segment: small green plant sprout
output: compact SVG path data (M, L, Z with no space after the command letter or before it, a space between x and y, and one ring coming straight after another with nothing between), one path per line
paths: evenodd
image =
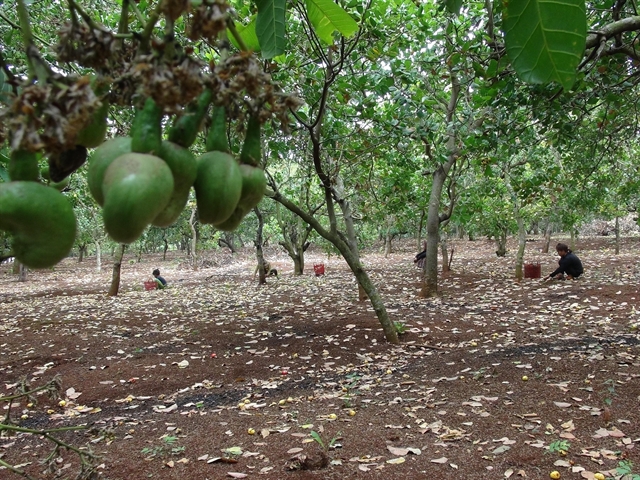
M604 392L606 396L604 400L605 405L610 407L613 403L613 399L616 395L616 382L612 378L607 380L602 383L605 387L605 392Z
M324 441L319 433L315 431L311 431L310 434L313 440L317 442L317 443L325 452L338 446L337 442L341 437L341 432L339 432L327 443Z
M401 335L407 333L408 329L407 325L400 321L394 321L393 325L395 330L398 335Z
M621 480L640 480L640 474L633 473L633 462L626 459L619 462L618 466L616 468L616 473L621 477L615 477Z
M168 454L173 455L177 455L185 451L186 447L174 445L178 441L178 437L168 435L161 438L162 440L162 444L151 447L146 447L141 450L141 453L145 455L149 458L160 457Z
M566 440L558 440L551 443L548 447L548 451L552 453L557 453L563 456L566 455L570 447L570 443Z

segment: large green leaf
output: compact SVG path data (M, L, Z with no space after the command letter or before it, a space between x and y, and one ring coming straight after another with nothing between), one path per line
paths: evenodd
M581 60L585 49L586 37L586 16L584 0L509 0L504 13L504 25L506 49L515 70L522 79L531 83L546 83L557 80L565 89L570 89L575 80L577 67Z
M250 50L257 52L261 50L260 45L258 38L256 34L256 20L254 15L248 25L244 26L238 22L235 23L236 29L243 41L245 46ZM232 35L229 34L228 36L232 43L236 48L240 48L240 46Z
M328 44L333 44L333 33L337 31L344 36L348 37L354 34L358 29L358 25L349 14L332 0L306 0L307 13L316 33L321 40Z
M256 0L258 11L255 28L255 32L259 41L263 58L270 59L285 52L285 10L286 0Z

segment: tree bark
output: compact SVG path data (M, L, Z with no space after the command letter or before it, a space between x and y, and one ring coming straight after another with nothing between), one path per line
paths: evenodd
M549 253L549 249L551 238L552 229L552 225L551 222L548 222L545 229L544 240L543 246L542 249L542 253Z
M620 251L620 229L619 216L615 216L615 255L619 255Z
M96 268L99 273L101 270L101 245L99 241L95 241L96 253Z
M459 154L456 144L457 140L457 132L456 127L453 123L460 92L460 84L455 74L451 71L451 95L446 107L446 121L448 130L446 143L447 155L447 160L436 168L433 174L433 180L427 212L427 248L423 283L420 296L426 298L436 296L438 292L438 246L440 225L443 220L440 216L441 197L445 182L451 169L457 162ZM453 198L451 200L449 216L453 208Z
M19 263L19 276L18 278L20 282L26 282L27 280L27 275L28 269L21 263Z
M436 296L438 292L438 251L440 220L440 201L445 180L450 169L455 161L455 157L452 154L446 164L439 167L433 175L433 181L428 208L426 229L427 235L426 244L427 242L423 283L420 296L426 298Z
M198 267L197 248L196 250L197 244L197 232L195 226L195 220L196 208L192 208L192 210L189 222L189 226L192 234L191 241L191 248L190 248L192 263L194 271L198 271Z
M520 281L524 278L523 271L524 256L526 244L526 231L523 218L519 213L519 209L516 209L516 219L518 227L518 249L516 254L515 275L516 279Z
M269 196L300 217L312 227L317 233L335 246L340 252L354 274L358 283L366 293L373 307L379 321L382 326L385 337L390 343L398 343L398 336L393 323L389 317L380 294L366 272L363 268L358 258L354 255L349 246L339 234L327 230L312 216L287 199L278 192L270 192Z
M79 250L78 263L81 263L84 259L87 249L87 245L85 244L86 245L81 245L79 246Z
M420 248L422 236L422 231L424 227L424 222L426 213L425 209L421 209L419 222L416 240L417 244L417 250L420 251L422 250Z
M446 237L441 240L442 267L442 272L445 273L450 271L449 259L448 252L448 248L447 239Z
M293 261L294 265L294 275L298 276L303 274L305 265L304 254L309 245L308 238L312 230L310 226L306 225L300 217L294 215L294 220L290 222L283 218L281 211L280 204L276 202L276 216L283 240L279 242Z
M118 249L116 251L113 267L112 274L112 279L110 287L107 296L117 296L119 291L121 275L121 267L122 261L126 247L126 244L120 244Z
M499 257L505 257L507 252L507 231L506 227L502 227L496 235L496 239L495 239L497 247L496 254Z
M260 285L263 285L267 283L266 278L268 273L265 268L265 262L263 252L263 232L264 222L263 217L259 209L255 206L254 211L258 220L258 227L256 233L255 245L256 249L256 254L258 266L259 282Z

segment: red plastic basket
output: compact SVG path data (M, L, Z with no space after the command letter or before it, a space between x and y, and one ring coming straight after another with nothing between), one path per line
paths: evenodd
M146 291L155 290L157 287L157 285L155 281L146 281L145 280L144 285Z
M535 263L537 264L525 264L524 267L524 277L527 278L541 278L541 267L540 263Z
M325 267L324 264L314 264L313 267L315 275L318 276L324 275L325 271Z

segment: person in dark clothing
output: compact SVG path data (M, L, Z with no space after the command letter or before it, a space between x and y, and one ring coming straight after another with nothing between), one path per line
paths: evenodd
M557 243L556 250L560 256L558 268L548 276L546 280L555 279L561 280L565 279L574 279L579 277L583 272L583 266L580 260L569 248L565 243Z
M414 259L414 265L415 263L418 268L423 268L426 256L426 240L423 245L424 248L423 251L417 254Z
M166 287L167 283L165 279L161 276L160 277L160 273L159 269L155 269L152 273L155 279L157 286L158 289L162 289Z

